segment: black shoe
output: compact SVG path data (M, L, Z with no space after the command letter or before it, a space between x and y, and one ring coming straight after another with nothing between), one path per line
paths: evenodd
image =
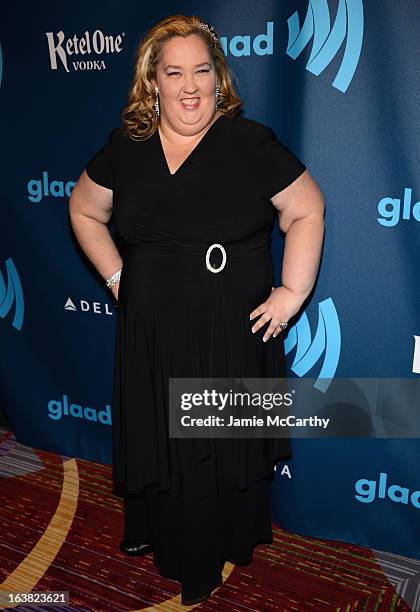
M204 601L210 597L211 593L207 593L206 595L193 599L190 599L190 600L182 598L181 601L182 605L188 606L203 602Z
M124 539L120 544L120 550L125 554L131 556L141 556L147 554L153 550L152 546L148 543L144 543L138 540L128 539Z
M193 605L204 601L210 597L213 593L213 591L220 587L223 583L223 578L220 578L220 579L215 586L210 589L207 593L201 596L195 597L197 598L188 599L181 596L181 603L186 606Z

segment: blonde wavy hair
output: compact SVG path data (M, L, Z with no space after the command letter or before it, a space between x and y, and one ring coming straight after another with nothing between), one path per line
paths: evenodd
M144 140L150 137L158 128L159 120L155 111L155 93L151 80L156 74L156 67L159 62L164 44L170 39L176 36L188 37L193 34L198 35L205 43L214 64L219 85L219 98L218 109L223 115L232 116L239 113L242 103L232 83L232 75L226 60L224 52L219 40L215 36L214 28L196 16L175 15L167 17L159 22L147 32L145 36L137 47L133 80L129 91L128 102L121 114L123 127L134 140Z

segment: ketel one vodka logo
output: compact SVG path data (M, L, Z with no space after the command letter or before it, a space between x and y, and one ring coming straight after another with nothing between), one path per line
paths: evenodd
M111 35L106 35L100 30L95 30L92 35L88 30L80 38L76 34L67 38L61 29L55 36L53 32L46 32L49 51L51 69L57 70L59 63L63 66L66 71L70 73L69 66L69 62L75 71L98 70L106 69L105 62L103 56L122 52L122 44L125 33L119 34L115 36Z

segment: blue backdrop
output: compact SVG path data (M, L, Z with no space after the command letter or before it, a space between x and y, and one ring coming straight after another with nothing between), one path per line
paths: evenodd
M225 48L247 116L271 126L282 141L302 159L320 186L326 201L326 233L323 256L315 290L285 341L290 376L411 378L420 375L420 285L418 275L420 205L419 172L418 54L414 52L420 21L417 0L396 3L389 0L291 0L162 2L141 5L133 0L95 3L33 3L26 1L3 6L1 36L1 88L3 133L2 232L0 263L1 394L8 415L19 442L61 453L110 463L112 373L116 311L102 281L76 243L69 224L68 197L86 163L118 122L131 79L136 45L146 30L162 17L173 13L198 14L215 26ZM278 466L273 491L274 519L287 529L302 534L343 540L420 558L419 479L420 444L418 440L313 440L293 440L294 459ZM279 279L283 239L276 229L273 254Z

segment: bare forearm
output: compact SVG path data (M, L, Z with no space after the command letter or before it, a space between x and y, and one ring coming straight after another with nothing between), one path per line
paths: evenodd
M324 229L324 223L323 216L319 213L303 218L295 220L290 226L285 236L285 245L283 257L282 272L282 285L286 287L293 292L302 296L303 300L309 295L314 285L319 265L322 248Z
M114 242L106 224L85 215L78 213L70 214L71 225L81 248L103 278L106 279L122 267L122 259Z

